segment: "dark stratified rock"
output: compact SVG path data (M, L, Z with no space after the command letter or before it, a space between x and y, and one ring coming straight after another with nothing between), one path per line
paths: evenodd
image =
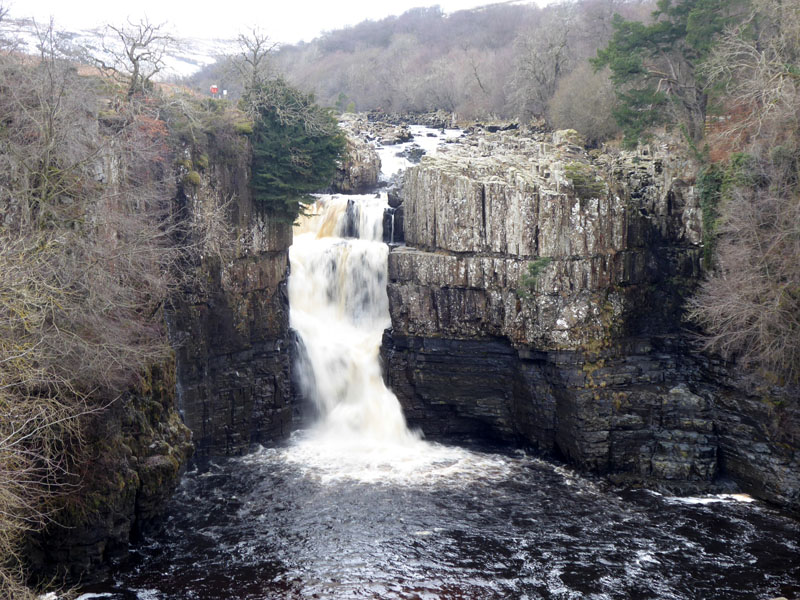
M234 242L224 256L206 255L199 266L196 288L180 300L170 314L170 331L177 354L179 404L187 426L192 430L198 458L245 453L253 444L286 437L290 432L293 408L291 369L294 345L289 330L288 297L286 291L288 272L288 248L292 240L291 224L276 219L253 205L248 183L246 162L225 166L211 165L203 182L186 203L201 214L205 203L217 203L223 198L236 197L230 215Z
M800 391L796 386L780 388L756 378L736 366L715 362L710 365L708 376L710 380L721 383L715 396L714 417L715 428L719 437L721 471L741 484L744 489L760 497L790 509L800 516L800 452L797 447L800 436L800 408L797 403Z
M617 482L637 482L672 491L693 492L707 489L717 471L717 438L714 432L710 402L692 391L683 381L691 372L676 368L677 357L670 353L610 354L589 358L581 352L522 352L502 338L471 339L423 338L386 332L382 347L388 382L402 402L409 423L431 437L480 436L515 444L523 444L566 457L578 467L605 474Z
M140 385L102 411L91 416L84 428L84 449L88 456L75 482L75 492L56 497L53 518L46 529L28 540L25 555L32 576L38 580L65 579L86 581L96 578L109 561L126 555L129 544L159 521L178 482L181 473L192 452L191 433L182 422L176 409L174 365L169 362L161 367L150 369Z
M403 177L404 173L402 170L401 172L394 174L389 180L386 186L387 199L388 203L391 208L398 208L403 202L402 190L403 186Z
M740 386L729 367L695 352L684 326L683 305L701 277L702 213L692 185L694 166L675 148L667 144L630 153L602 154L590 160L573 131L525 135L480 132L448 145L439 154L406 171L402 190L406 247L394 248L389 257L389 296L392 325L382 343L387 377L412 423L431 435L478 434L531 445L562 456L584 469L605 474L614 481L691 492L713 489L717 475L733 478L745 490L800 513L799 427L795 398L785 390L752 391Z
M383 242L389 244L402 244L405 242L404 231L404 210L401 205L397 208L388 207L384 210L383 221Z
M398 208L402 203L401 189L397 186L390 186L387 190L387 197L388 203L391 208Z

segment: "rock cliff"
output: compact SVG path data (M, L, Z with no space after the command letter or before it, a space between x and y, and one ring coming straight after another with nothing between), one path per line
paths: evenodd
M377 186L381 168L381 162L374 146L370 141L370 136L363 126L363 121L353 117L342 121L341 125L347 136L346 158L337 171L331 186L334 193L353 194L363 193L373 189Z
M172 207L185 221L189 249L182 288L165 314L175 359L150 371L141 384L92 418L84 441L89 457L79 478L78 493L61 498L55 522L29 542L27 555L32 569L37 577L88 578L111 559L124 554L130 542L160 517L194 448L199 458L245 452L252 443L288 436L292 414L291 373L292 347L288 326L288 302L285 292L292 225L271 219L253 206L248 183L249 153L245 137L227 137L224 146L207 148L212 160L187 146L177 156L175 197L171 201Z
M406 246L392 250L389 260L389 293L392 327L384 337L383 352L389 382L404 406L410 422L431 435L482 434L531 445L561 455L583 468L607 474L613 479L684 491L708 489L720 474L731 475L753 492L798 509L797 454L780 435L752 431L760 405L722 375L727 366L693 352L682 318L682 302L701 276L702 216L693 185L693 166L677 149L666 144L634 152L586 155L573 131L526 135L500 131L470 136L406 172L403 190ZM751 460L765 466L757 476Z
M182 471L192 452L191 433L181 421L175 407L174 363L169 362L150 369L139 386L116 401L105 410L92 416L86 429L84 445L90 455L77 474L80 493L57 497L53 507L57 512L53 522L44 530L29 539L25 555L35 577L46 580L53 578L89 579L110 560L125 556L129 543L161 517Z
M228 226L217 233L218 240L203 256L199 266L199 274L169 316L171 337L177 353L177 384L178 402L184 421L192 431L198 457L243 453L254 443L288 436L292 415L291 367L293 347L289 332L286 282L288 275L288 249L292 239L291 224L275 220L254 206L249 186L249 153L243 150L231 161L212 160L198 185L185 184L180 187L179 200L185 207L190 218L213 222L222 219Z

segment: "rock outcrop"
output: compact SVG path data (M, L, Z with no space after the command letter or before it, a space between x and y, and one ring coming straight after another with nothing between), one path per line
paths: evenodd
M170 361L163 365L151 368L139 386L91 418L86 428L84 447L89 456L76 475L79 493L56 497L54 507L58 512L46 529L28 540L26 558L34 576L45 581L54 578L89 579L110 560L124 556L130 543L161 517L192 451L191 434L176 412L174 364Z
M192 431L198 457L244 453L253 443L283 438L289 434L292 416L291 371L293 344L289 331L286 285L288 274L288 248L292 240L291 223L276 220L254 205L249 187L248 156L245 151L236 161L227 163L211 162L199 186L182 187L182 202L186 203L191 218L226 219L228 229L219 233L220 240L203 256L193 289L179 302L169 316L171 337L176 348L178 403L185 422Z
M712 372L722 366L693 352L681 320L683 301L701 276L702 214L693 188L692 165L669 145L589 158L572 132L526 136L502 131L471 136L406 172L403 183L406 247L394 249L389 257L389 292L392 327L384 337L383 351L389 383L398 395L411 423L431 435L480 434L533 445L564 456L580 467L607 474L613 479L684 491L708 489L719 473L730 474L759 495L797 506L796 452L776 452L781 443L774 437L765 442L760 456L773 460L772 471L752 486L741 471L744 428L732 425L732 400L723 400L720 386ZM794 485L795 500L786 501ZM770 484L784 492L768 492Z
M185 288L165 315L175 354L174 360L149 372L138 389L133 390L93 417L87 429L85 447L89 457L80 476L76 494L65 495L54 523L30 541L27 551L32 572L41 577L91 578L108 561L127 552L128 544L152 523L158 522L194 448L199 458L245 452L252 443L288 436L292 414L291 366L293 343L289 335L286 284L292 224L275 221L253 206L248 183L249 151L244 137L226 138L226 148L211 148L212 158L192 159L189 148L177 162L177 190L172 207L190 223L191 245L200 253L186 266Z
M372 190L377 186L381 168L381 162L373 144L368 140L367 135L363 128L363 123L357 119L342 121L342 127L346 133L347 137L346 158L335 175L331 188L334 193L351 194L357 194Z

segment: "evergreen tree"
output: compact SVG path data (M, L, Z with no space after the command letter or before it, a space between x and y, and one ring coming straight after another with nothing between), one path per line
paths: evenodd
M256 203L280 219L294 221L313 192L322 190L330 183L345 149L345 138L331 112L317 105L313 96L297 90L280 78L260 84L256 89L249 89L244 99L254 119L252 138L253 150L251 185Z
M659 0L651 24L625 20L616 14L613 21L614 35L609 43L592 62L597 69L608 66L617 89L618 103L614 115L625 134L625 145L635 145L648 127L670 121L680 123L694 140L702 136L709 97L697 70L712 48L715 36L723 31L747 0Z

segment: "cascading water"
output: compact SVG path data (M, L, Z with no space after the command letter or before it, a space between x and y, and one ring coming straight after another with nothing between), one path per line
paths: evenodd
M384 196L327 196L319 199L313 215L305 218L297 229L290 253L291 274L289 282L291 325L299 335L306 351L298 368L304 395L314 401L321 418L313 433L317 442L340 443L347 445L412 445L419 439L408 431L398 401L383 383L378 356L382 332L390 324L386 291L388 247L382 243L382 220L386 201ZM343 237L348 228L356 235L355 239Z
M324 479L389 480L433 480L475 471L478 462L487 463L487 459L461 449L423 442L417 433L408 430L399 402L383 381L379 359L379 349L383 330L391 324L386 291L388 246L382 242L382 221L387 202L385 194L377 195L345 196L335 195L320 196L310 212L295 228L294 242L290 250L291 275L289 281L290 319L304 346L297 367L302 392L317 408L318 420L312 428L293 437L293 443L286 451L286 459Z
M322 196L297 230L290 254L291 323L303 342L302 388L319 413L315 427L293 434L289 442L192 471L184 477L163 531L143 544L105 583L85 587L79 600L242 600L293 599L498 600L502 599L605 600L644 598L674 600L800 597L800 524L744 497L669 498L646 490L618 491L557 465L524 454L459 448L422 441L406 427L397 399L384 385L377 356L382 332L389 324L386 288L387 245L380 243L385 196ZM383 155L392 170L407 165L400 158ZM424 134L425 145L436 141Z

